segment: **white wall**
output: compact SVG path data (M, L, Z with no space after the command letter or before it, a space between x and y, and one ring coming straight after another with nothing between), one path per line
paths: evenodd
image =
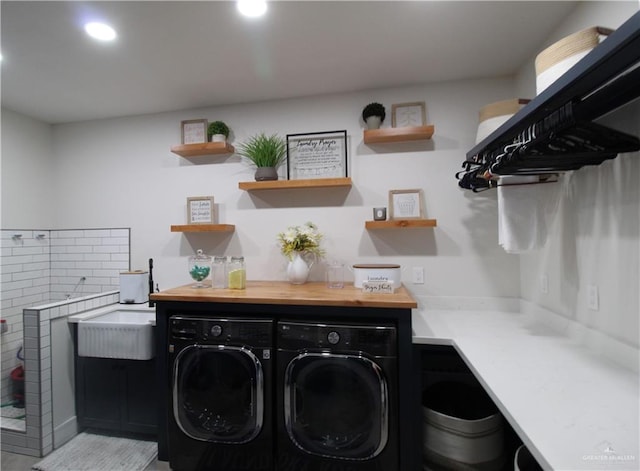
M155 278L162 289L190 282L186 273L187 257L198 247L210 254L245 254L250 279L284 279L284 261L275 242L277 232L312 219L324 233L328 257L342 259L347 263L371 261L397 261L405 267L403 280L416 295L519 296L519 257L503 253L497 244L495 193L476 195L459 189L453 176L474 141L478 110L487 103L515 96L532 96L533 57L517 81L517 88L510 79L474 80L204 109L53 126L52 146L55 165L41 158L38 172L23 172L18 166L22 153L18 143L27 136L36 136L36 143L29 142L30 150L48 134L33 133L34 128L45 130L49 127L11 112L3 114L3 154L12 153L10 162L3 159L2 207L14 190L32 187L34 179L48 189L47 198L37 198L49 211L35 204L31 194L25 203L38 208L38 226L49 217L51 228L90 227L132 227L132 269L146 268L148 258L155 258ZM202 165L170 153L170 147L180 142L179 120L203 117L226 120L232 129L232 139L236 144L257 131L287 133L347 129L349 137L349 168L355 185L349 190L317 190L250 193L238 190L237 182L251 180L253 171L235 156L204 158ZM434 139L426 145L364 146L359 118L361 108L372 100L383 102L389 111L391 103L424 100L427 105L427 121L436 127ZM371 207L386 205L388 189L417 188L425 190L427 216L439 219L437 228L406 231L365 231L364 221L371 218ZM169 232L170 225L184 223L186 196L214 195L220 210L220 221L237 225L235 233L183 235ZM550 39L549 43L583 26L598 24L615 27L637 9L636 2L584 2ZM536 298L532 271L542 256L525 257L522 289L528 299ZM624 304L625 320L638 300L611 302L604 289L601 310L610 311ZM4 211L3 227L18 226L30 211ZM410 284L411 266L425 266L425 285ZM564 274L556 260L546 268L553 288ZM618 158L611 166L632 165L621 172L634 175L633 159ZM560 302L548 301L548 306L575 316L576 302L567 311ZM637 202L624 210L625 221L637 220ZM29 153L41 157L49 151L45 141ZM624 233L632 245L637 242L637 228ZM612 268L608 275L615 279L629 275ZM601 175L606 166L580 172ZM565 244L575 244L577 234L563 238ZM586 236L597 244L601 238L590 231ZM322 279L322 269L318 266L311 278ZM16 136L7 151L6 136ZM617 335L625 337L624 328L617 328ZM634 193L622 196L634 202ZM45 179L42 168L49 171Z
M635 153L620 156L597 167L585 168L567 175L568 183L563 190L558 213L547 244L544 249L521 257L521 292L523 297L560 314L631 345L640 346L639 300L640 232L640 190L638 184L640 177L640 155ZM638 2L585 2L580 5L549 39L549 44L580 29L596 25L616 28L638 10ZM640 105L637 101L602 119L602 123L640 137ZM517 86L520 94L535 94L535 83L531 80L532 62L522 69ZM600 310L592 310L587 307L589 285L598 286ZM540 291L540 278L548 275L549 291L546 295Z
M1 228L6 229L26 229L47 228L51 226L53 220L52 208L54 201L52 197L52 170L54 166L52 151L51 126L3 108L1 116L2 137L1 142Z
M154 277L162 289L188 283L187 257L200 247L210 254L243 254L247 261L249 279L284 279L285 260L276 245L276 234L288 227L312 220L325 235L324 245L330 259L342 259L347 263L384 261L401 263L405 268L404 281L415 294L490 296L519 296L518 257L507 255L497 246L495 196L473 196L458 188L454 177L475 139L478 109L488 102L512 97L512 80L496 79L458 82L194 110L54 126L53 137L56 164L54 178L56 185L55 226L60 227L131 227L132 270L146 268L149 258L154 258ZM253 170L236 156L207 157L199 164L170 153L170 146L180 143L179 121L194 118L222 119L230 125L234 144L258 132L281 134L346 129L349 137L349 173L354 183L351 190L295 190L249 193L238 189L238 182L253 180ZM436 126L432 142L365 147L360 116L363 106L373 100L383 102L389 111L393 102L426 101L428 122ZM373 206L386 206L389 189L424 188L427 217L438 219L438 228L377 232L364 230L364 221L372 218ZM237 225L233 235L170 233L170 225L186 223L186 197L213 194L220 211L220 222ZM425 285L410 285L411 266L425 266ZM312 279L324 279L321 265L312 272Z

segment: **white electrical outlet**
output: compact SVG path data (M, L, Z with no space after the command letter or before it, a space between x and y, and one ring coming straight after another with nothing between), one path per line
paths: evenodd
M587 297L588 295L587 304L588 308L595 311L599 310L599 291L597 285L589 285L587 291Z
M422 267L413 267L413 278L412 280L413 284L424 284L424 268Z
M548 275L546 274L542 274L540 278L540 289L541 293L546 294L548 294L549 288Z

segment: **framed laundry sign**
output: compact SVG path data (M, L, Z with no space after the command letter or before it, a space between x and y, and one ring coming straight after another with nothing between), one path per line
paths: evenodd
M426 107L425 102L413 102L409 103L392 104L392 127L405 127L424 126L426 123Z
M337 178L348 176L347 159L347 134L345 130L295 134L286 135L287 145L287 178L291 180L304 179Z
M391 220L398 219L424 219L423 193L422 189L408 189L404 190L389 190L389 216Z
M214 200L214 196L203 196L199 197L187 197L187 208L188 224L216 224L216 218Z
M182 144L207 143L207 137L208 119L195 119L193 120L187 120L181 121L181 130Z

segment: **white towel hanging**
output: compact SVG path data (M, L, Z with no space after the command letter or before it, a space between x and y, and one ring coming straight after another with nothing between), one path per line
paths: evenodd
M498 233L499 243L507 253L522 253L540 248L545 244L549 227L557 210L560 184L533 184L539 182L539 176L504 176L499 178L498 193Z

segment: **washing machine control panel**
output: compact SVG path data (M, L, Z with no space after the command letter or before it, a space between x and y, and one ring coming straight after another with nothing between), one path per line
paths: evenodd
M171 316L169 323L169 341L195 341L210 344L245 344L254 347L269 347L273 346L272 321L259 319L235 319L180 316Z

